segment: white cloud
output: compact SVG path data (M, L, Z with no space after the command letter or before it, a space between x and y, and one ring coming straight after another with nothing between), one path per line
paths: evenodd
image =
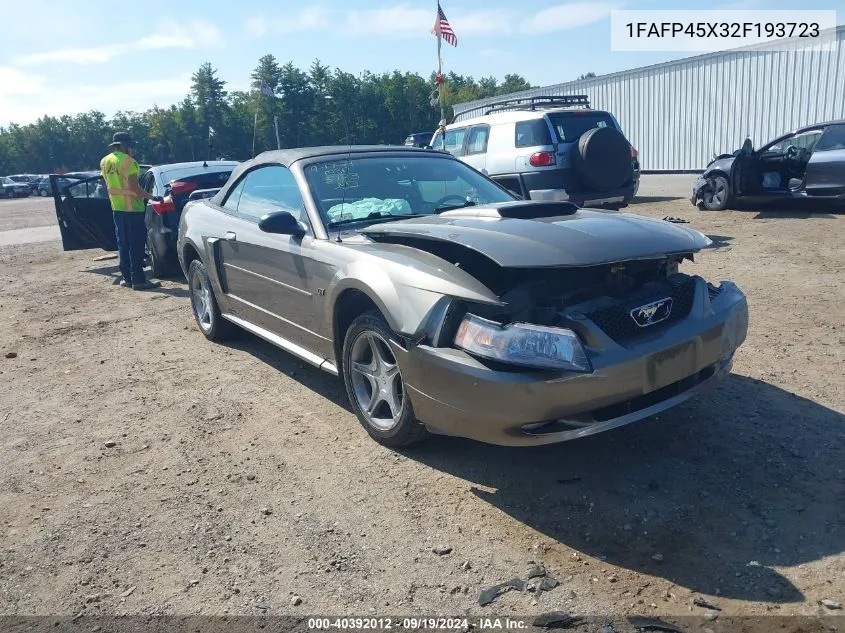
M95 109L110 115L119 110L130 111L145 111L156 102L168 106L185 95L191 82L190 73L156 79L119 82L106 85L74 83L70 86L60 85L44 76L31 73L24 73L13 68L0 67L0 127L12 122L22 124L30 123L45 115L58 116L73 115ZM11 85L6 84L6 79L14 80Z
M179 29L170 23L163 24L152 34L128 43L111 44L95 47L65 48L20 56L13 61L19 66L35 66L51 63L100 64L121 56L157 50L174 49L183 49L187 50L222 45L222 39L219 28L210 22L199 20L193 22L184 30Z
M244 31L248 39L260 39L267 35L271 31L266 16L261 15L249 17L244 25Z
M388 5L376 9L337 11L330 11L316 5L301 10L283 19L270 19L263 15L252 16L244 22L244 31L248 38L257 39L267 36L316 31L329 32L337 36L378 36L389 38L427 37L431 35L435 15L434 11L404 4ZM511 11L494 9L464 12L454 11L447 16L458 37L510 32L515 13Z
M265 14L249 17L244 24L245 35L250 39L259 39L268 35L281 35L299 32L319 30L328 27L331 19L329 13L323 8L316 5L302 9L296 13L289 15L284 18L268 18Z
M458 36L462 35L481 35L501 33L511 33L514 20L514 12L502 9L493 9L469 12L464 14L458 13L453 17L447 16L451 25Z
M355 35L389 35L393 36L406 35L426 34L430 31L434 23L432 12L420 9L415 9L407 5L400 5L370 10L350 11L346 13L343 30L347 33Z
M42 88L41 83L41 79L12 67L0 66L0 100L12 96L37 94Z
M608 18L612 10L621 8L618 4L606 3L571 2L565 4L548 7L540 11L523 21L521 28L523 32L531 34L542 34L581 27Z

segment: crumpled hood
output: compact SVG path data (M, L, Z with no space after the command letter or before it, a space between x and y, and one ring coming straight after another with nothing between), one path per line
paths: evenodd
M456 243L483 254L503 267L526 268L541 267L588 266L629 260L658 258L666 255L696 252L713 242L699 232L664 221L631 214L580 209L571 214L548 217L500 217L497 211L506 205L486 205L430 216L374 225L360 231L376 241L399 242L430 240Z

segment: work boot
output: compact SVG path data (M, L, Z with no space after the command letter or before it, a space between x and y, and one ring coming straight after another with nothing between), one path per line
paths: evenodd
M161 287L161 282L154 282L146 281L137 284L133 284L132 287L135 290L148 290L157 288Z
M125 279L121 279L119 283L119 286L123 288L132 288L132 284L126 280Z

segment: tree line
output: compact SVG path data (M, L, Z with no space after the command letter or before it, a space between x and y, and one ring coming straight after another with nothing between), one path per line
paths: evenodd
M415 73L394 71L390 73L356 75L326 66L316 59L306 72L289 63L281 65L273 55L264 55L252 73L250 91L229 91L211 63L202 64L193 75L188 93L182 101L168 107L155 106L143 112L119 112L110 118L95 110L73 116L43 116L34 123L0 128L0 173L54 173L96 168L114 131L130 129L136 143L135 157L142 163L156 164L209 159L243 160L268 149L291 147L331 144L399 144L410 133L434 131L440 118L440 109L429 102L436 85L434 73L428 80ZM449 72L441 88L449 117L453 104L532 88L520 75L508 74L501 83L494 77L475 78Z

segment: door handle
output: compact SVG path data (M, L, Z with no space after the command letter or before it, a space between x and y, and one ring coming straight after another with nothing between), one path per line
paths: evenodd
M224 235L224 239L228 241L236 241L236 234L233 232L229 231Z

